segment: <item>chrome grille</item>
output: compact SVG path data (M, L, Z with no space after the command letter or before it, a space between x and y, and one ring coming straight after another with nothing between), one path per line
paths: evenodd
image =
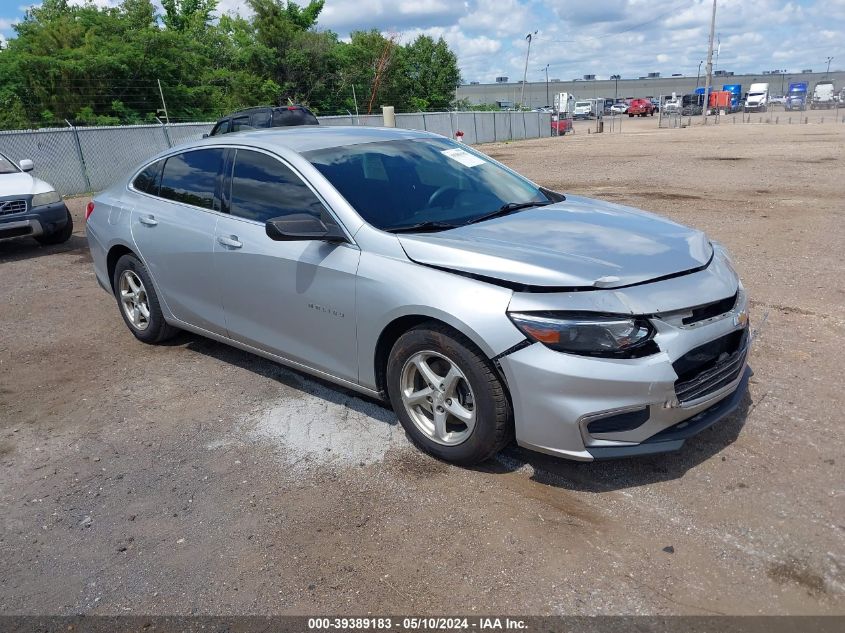
M10 200L0 201L0 215L7 215L25 212L27 208L26 200L20 199L16 200Z

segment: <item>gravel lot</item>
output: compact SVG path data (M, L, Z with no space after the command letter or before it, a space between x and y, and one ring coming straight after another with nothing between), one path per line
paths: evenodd
M370 613L660 614L845 613L845 433L842 408L845 286L845 125L742 125L658 131L656 120L625 121L624 132L482 146L483 150L546 186L641 207L700 228L729 247L752 298L752 318L758 327L769 315L751 355L755 375L742 413L701 435L678 454L612 463L580 464L549 459L513 448L479 469L463 470L435 461L411 448L391 411L377 404L234 349L187 334L160 348L138 344L122 323L114 301L95 284L80 217L88 199L70 200L78 227L69 244L47 249L25 240L0 245L0 613L103 614L359 614Z

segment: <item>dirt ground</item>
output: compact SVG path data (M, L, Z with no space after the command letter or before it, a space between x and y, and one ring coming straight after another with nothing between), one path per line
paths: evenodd
M477 614L776 614L845 613L845 431L843 427L842 350L845 345L845 125L747 125L661 130L650 120L630 122L620 134L586 135L483 146L483 150L547 187L641 207L702 229L729 247L752 299L752 321L763 328L750 356L755 375L742 413L701 434L679 453L643 459L587 464L558 461L513 448L478 469L457 469L424 456L410 446L392 412L378 404L234 349L188 334L158 348L137 343L121 321L114 301L95 284L80 217L87 199L70 200L78 227L68 245L46 248L25 240L0 245L0 613L74 614Z

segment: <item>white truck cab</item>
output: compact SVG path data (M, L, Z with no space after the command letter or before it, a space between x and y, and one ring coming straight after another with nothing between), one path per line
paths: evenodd
M769 83L755 83L750 86L744 106L744 111L757 111L764 112L767 110L769 102Z

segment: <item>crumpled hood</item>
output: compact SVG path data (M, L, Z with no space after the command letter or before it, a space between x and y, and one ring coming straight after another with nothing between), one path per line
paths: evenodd
M9 174L0 174L0 197L4 197L20 195L31 195L52 190L50 185L26 172L18 172Z
M529 209L479 223L437 233L400 235L399 239L408 257L419 263L495 279L518 285L561 288L583 287L610 288L635 284L699 268L706 265L712 257L712 247L704 234L646 212L598 200L568 195L565 201L544 207Z

